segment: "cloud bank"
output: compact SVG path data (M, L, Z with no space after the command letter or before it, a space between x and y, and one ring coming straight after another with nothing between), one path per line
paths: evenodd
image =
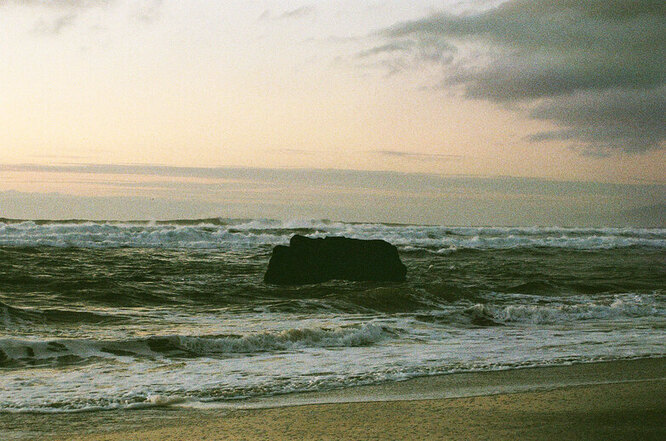
M0 164L0 217L15 218L158 219L224 217L293 219L298 218L322 218L364 222L368 221L465 225L525 225L599 226L620 225L664 226L663 207L666 198L666 184L660 183L623 184L557 181L536 178L449 176L430 174L351 170L176 167L171 166L91 164L70 165Z
M639 153L664 148L666 137L666 30L666 2L659 0L511 0L489 10L462 15L439 13L419 20L401 23L381 32L382 43L361 53L362 57L377 57L392 69L411 68L428 62L444 66L440 87L459 88L467 98L486 100L526 112L531 118L551 122L555 129L531 135L529 139L536 142L552 140L563 141L585 153L606 155L614 152Z

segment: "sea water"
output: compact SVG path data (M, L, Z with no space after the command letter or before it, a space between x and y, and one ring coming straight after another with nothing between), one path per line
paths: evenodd
M0 412L68 412L173 405L231 405L253 399L301 391L317 391L402 380L419 376L662 356L666 355L666 229L461 227L344 223L318 220L290 222L266 220L206 219L168 222L0 221ZM304 286L265 285L263 277L273 246L287 243L294 233L314 237L337 236L386 240L396 245L408 271L405 283L385 283L336 281Z

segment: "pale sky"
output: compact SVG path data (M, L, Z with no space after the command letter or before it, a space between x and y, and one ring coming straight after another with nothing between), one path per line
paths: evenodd
M478 223L492 224L494 218L506 223L573 223L602 222L604 213L666 203L666 6L660 1L581 0L507 1L258 1L0 0L0 217L136 217L132 201L147 197L145 216L157 217L213 215L274 217L307 216L359 220ZM432 211L469 210L483 185L502 182L505 177L533 183L517 194L499 189L496 218L491 203L479 216L464 212L450 218ZM353 170L374 182L368 193L386 192L386 198L367 205L352 180L333 192L327 170ZM549 200L538 189L550 182L563 182L561 213L551 219L540 214L510 215L512 206L548 206ZM255 189L260 170L298 169L321 177L319 184L299 181L298 172L273 178L278 188L293 178L302 185L288 185L287 194ZM248 169L248 188L224 186L227 170ZM404 174L441 179L422 188L393 185ZM619 189L598 197L581 196L573 183ZM82 198L98 198L98 207L107 207L109 197L122 201L116 210L83 210ZM304 194L314 194L317 207L303 203ZM53 206L44 203L45 194L60 201ZM158 166L138 174L136 166ZM388 181L376 172L392 172ZM190 195L194 184L207 184ZM259 186L271 187L265 175ZM456 192L457 205L446 198ZM122 169L98 169L116 164Z

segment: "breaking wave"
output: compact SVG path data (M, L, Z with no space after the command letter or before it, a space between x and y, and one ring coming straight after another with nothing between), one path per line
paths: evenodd
M328 235L343 235L348 237L368 239L384 239L408 251L426 250L435 253L444 254L463 249L498 249L536 247L584 249L607 249L639 246L643 247L666 248L666 229L521 227L455 227L378 224L357 224L316 220L287 222L266 220L237 221L218 219L203 219L199 221L133 222L52 221L48 222L26 221L20 222L0 221L0 246L23 247L36 247L40 246L98 248L140 247L157 248L246 249L253 246L285 244L293 234L302 234L314 237L322 237Z
M591 320L615 320L645 318L666 318L666 306L653 295L642 295L629 294L614 296L606 301L591 301L572 304L530 304L516 305L476 304L465 311L475 322L491 324L555 324Z
M163 406L181 403L242 402L245 398L394 381L422 375L631 358L663 356L666 315L663 276L666 229L598 228L503 228L341 223L323 220L292 221L213 219L155 222L13 221L0 218L0 412L59 412ZM280 286L263 283L262 278L273 246L286 243L293 234L383 239L397 245L409 271L407 282L396 283L332 281L315 285Z
M267 332L245 335L227 335L193 336L184 335L154 336L143 338L109 341L67 339L49 340L28 340L13 338L0 338L0 367L39 366L60 366L68 364L78 364L90 359L128 357L137 358L160 359L204 357L222 357L237 354L249 354L280 351L292 351L310 348L325 348L370 346L397 336L397 331L380 325L368 324L363 326L336 329L314 328L289 329L279 332Z

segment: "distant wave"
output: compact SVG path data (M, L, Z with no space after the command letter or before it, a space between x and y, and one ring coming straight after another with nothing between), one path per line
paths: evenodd
M252 247L285 244L293 234L302 234L314 237L337 235L366 239L382 239L399 246L403 252L423 251L444 254L466 249L484 250L522 248L605 249L632 247L666 248L666 229L606 228L514 227L458 227L346 223L323 220L294 221L203 219L184 221L140 222L48 221L0 221L0 246L19 247L58 247L113 248L127 247L217 249L244 250Z

